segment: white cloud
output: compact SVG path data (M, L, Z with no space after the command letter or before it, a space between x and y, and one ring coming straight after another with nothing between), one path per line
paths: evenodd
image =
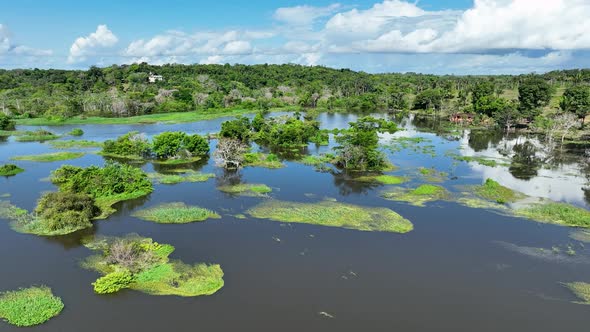
M76 39L70 48L68 59L68 63L80 62L86 60L86 57L97 50L114 46L118 41L118 39L106 25L98 25L96 31L85 37L80 37Z
M317 7L306 5L279 8L274 12L273 18L278 21L291 25L300 26L307 26L312 24L319 18L329 16L339 9L341 5L337 3L324 7Z
M252 48L249 42L248 41L236 40L238 41L233 41L229 42L224 46L223 50L223 54L247 54L251 52Z
M6 25L0 24L0 56L18 55L19 56L48 56L54 53L50 50L32 48L27 46L14 44L11 33Z

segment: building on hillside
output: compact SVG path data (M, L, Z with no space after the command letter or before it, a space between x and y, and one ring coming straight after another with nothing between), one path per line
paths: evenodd
M148 78L148 82L151 83L155 83L159 81L163 81L163 76L161 75L156 75L150 72Z

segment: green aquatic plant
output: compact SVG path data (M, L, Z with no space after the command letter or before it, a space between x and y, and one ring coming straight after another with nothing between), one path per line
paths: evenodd
M59 149L71 149L92 148L99 148L103 146L103 143L95 141L83 140L55 140L48 143L52 148Z
M76 159L80 158L86 154L82 152L56 152L54 153L41 154L35 155L31 155L15 156L10 159L15 160L26 161L43 162L51 162L67 160Z
M84 131L83 130L79 128L76 128L72 130L69 133L69 135L74 136L80 136L84 135Z
M261 167L273 169L281 168L285 166L279 159L276 155L272 154L266 154L258 152L254 153L248 153L244 154L244 158L243 165L253 167Z
M13 176L25 171L25 170L13 164L5 164L1 166L0 167L0 176Z
M391 175L367 175L363 176L352 178L353 181L362 182L374 183L378 183L388 185L395 185L404 183L408 181L408 178L404 177L397 176Z
M434 146L430 144L422 144L425 143L430 143L433 141L427 138L421 137L398 137L391 139L389 143L384 146L392 152L399 152L403 150L410 150L416 153L431 155L435 154Z
M0 293L0 317L10 324L20 327L27 327L41 324L58 315L63 310L64 305L61 299L53 294L50 288L45 286L20 289L16 291L11 291Z
M519 193L501 185L497 182L489 178L488 178L483 185L474 187L474 193L479 196L490 201L494 201L500 204L511 203L515 202L525 197L525 194Z
M389 209L383 208L364 207L331 201L323 201L316 203L304 203L272 200L268 200L248 210L246 213L253 217L261 219L267 219L282 222L302 223L333 227L339 227L364 231L377 231L403 233L410 232L413 228L412 223L395 212Z
M123 238L97 237L83 242L87 248L100 253L89 257L82 262L82 267L96 271L103 275L93 283L95 292L102 294L113 293L123 289L131 289L154 295L172 295L189 297L204 295L211 295L223 287L223 271L219 265L198 264L190 265L177 261L170 261L169 255L174 251L174 247L168 244L160 244L149 238L143 238L136 235L131 235Z
M576 296L580 299L580 301L575 303L590 305L590 283L578 282L574 282L570 283L565 283L564 285Z
M519 216L525 217L536 221L566 226L583 227L590 227L590 212L588 210L565 203L549 202L541 202L528 205L515 209L515 214Z
M418 172L426 181L431 182L444 182L448 176L449 175L445 172L437 171L437 170L433 168L429 168L421 167Z
M269 193L273 190L271 188L264 184L237 184L233 185L226 185L218 187L217 189L225 193L238 195L245 196L264 196Z
M151 152L151 146L146 136L135 131L133 131L121 136L114 140L108 140L104 142L101 154L108 157L136 160L145 158L149 156Z
M424 184L414 189L395 188L382 193L380 197L390 200L406 202L416 206L424 206L425 203L433 201L442 200L448 198L449 194L447 190L444 187L430 184Z
M44 141L58 139L60 136L54 134L48 131L44 130L38 130L36 131L28 131L21 134L16 137L16 141L21 142L25 142Z
M221 218L221 216L215 212L208 209L195 206L188 206L184 203L178 202L180 203L171 203L163 204L150 208L137 211L133 213L133 216L141 219L164 224L179 224L203 221L210 218L215 219Z
M187 182L191 183L200 182L205 182L210 179L215 177L215 175L211 173L204 173L196 172L192 170L183 170L183 173L177 172L177 174L148 173L148 177L154 180L155 182L163 184L175 184Z
M494 202L484 199L476 197L471 197L465 196L467 197L461 197L457 199L457 203L471 208L486 209L495 210L499 212L508 212L506 213L513 211L505 205Z
M51 181L59 187L60 191L73 193L86 194L95 199L96 205L101 209L101 215L96 218L105 218L116 211L111 206L117 202L134 199L147 195L153 191L153 186L146 173L140 169L126 164L108 163L103 167L92 166L85 168L65 165L51 173Z

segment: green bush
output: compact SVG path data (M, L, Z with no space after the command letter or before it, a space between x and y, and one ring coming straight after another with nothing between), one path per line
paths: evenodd
M196 134L194 135L188 135L182 132L163 132L153 138L152 148L155 155L161 159L166 159L178 156L183 152L187 152L193 156L206 156L209 152L209 145L206 139Z
M94 291L98 294L109 294L117 292L122 289L127 288L133 281L133 276L128 270L119 271L110 273L98 279L92 284L94 287Z
M150 144L144 136L135 131L121 136L114 140L109 140L105 141L102 152L107 155L122 156L129 156L144 157L149 156L151 149Z
M5 115L0 113L0 130L14 130L15 128L15 122L9 117Z
M245 117L238 117L234 120L226 121L222 123L219 137L236 139L241 141L247 143L251 135L251 127L250 120Z
M69 132L69 135L74 136L80 136L84 135L84 131L83 130L79 128L76 128Z
M56 232L82 229L92 227L91 220L100 214L100 209L96 206L93 198L86 194L81 193L57 192L51 192L43 195L40 199L35 210L38 218L39 227L44 229L48 232Z
M0 167L0 176L11 176L15 175L24 171L25 170L13 164L6 164L1 166Z
M53 295L51 289L45 286L39 287L32 287L15 291L0 293L0 318L4 319L9 323L16 326L23 327L41 324L58 315L64 307L62 300L58 297Z

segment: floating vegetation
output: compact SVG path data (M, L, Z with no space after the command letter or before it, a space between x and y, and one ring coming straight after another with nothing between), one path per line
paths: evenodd
M435 156L434 145L430 144L426 145L422 143L430 143L433 141L427 138L421 137L397 137L392 139L386 147L393 152L398 152L404 150L410 150L414 152L428 155Z
M377 231L403 233L410 232L413 228L412 223L395 212L386 208L380 208L364 207L348 204L330 201L323 201L316 203L304 203L272 200L268 200L248 210L246 213L255 218L284 222L301 223L333 227L339 227L364 231Z
M261 167L274 169L281 168L285 166L279 159L276 155L272 154L266 154L258 152L259 153L246 153L244 156L244 163L243 161L244 166Z
M182 170L182 172L175 172L176 174L149 173L148 172L148 177L158 183L165 184L175 184L187 182L191 183L200 182L205 182L210 179L215 177L215 174L209 173L202 173L191 170Z
M582 230L577 230L573 232L570 233L570 238L571 238L578 241L586 243L590 243L590 230L580 229Z
M17 156L10 158L13 160L27 161L42 162L51 162L67 160L75 159L80 158L86 154L82 152L55 152L57 153L52 153L33 155L29 155Z
M487 200L475 197L462 197L457 199L457 202L462 205L472 208L495 210L501 212L509 212L512 210L505 205L494 202Z
M22 133L16 137L16 141L21 142L45 141L50 140L58 139L60 136L54 134L48 131L44 130L38 130L36 131L29 131Z
M424 184L414 189L400 188L396 188L386 191L381 194L381 197L389 200L406 202L416 206L424 206L425 203L445 199L449 197L449 193L444 187L436 185Z
M373 183L379 183L387 185L395 185L404 183L408 181L408 178L404 177L397 176L391 175L368 175L352 178L353 181Z
M548 202L544 202L540 203L536 203L515 209L516 215L528 218L537 221L559 225L581 227L590 227L590 211L566 203Z
M0 176L13 176L25 171L21 168L13 164L6 164L1 166L0 167Z
M446 155L458 161L462 161L470 163L476 163L481 165L490 167L505 166L509 166L509 164L504 162L499 162L495 159L478 156L462 156L455 153L447 153Z
M560 263L566 263L589 264L590 262L586 257L576 256L575 252L571 246L566 246L565 249L555 246L549 249L536 247L519 246L515 244L502 241L496 241L497 244L509 250L523 255L542 260Z
M445 172L437 171L436 169L432 168L427 168L421 167L418 172L424 179L425 180L429 182L444 182L448 176L449 175Z
M232 185L221 186L217 188L220 191L230 194L245 196L252 196L254 197L267 196L265 195L273 191L271 188L264 184L238 184Z
M578 297L581 301L575 303L590 305L590 283L578 282L574 282L570 283L566 283L564 284L574 295Z
M84 131L83 130L79 128L74 128L76 129L72 129L68 134L72 136L80 136L84 135Z
M195 163L201 160L202 158L198 156L197 156L192 157L180 158L175 158L175 157L163 160L157 159L152 161L152 163L160 165L185 165Z
M98 148L102 147L103 143L95 141L83 140L58 140L49 142L50 146L56 149L72 149L93 148Z
M158 243L149 238L143 238L136 235L131 235L123 238L97 237L89 241L85 241L85 246L90 249L99 252L99 254L91 256L82 262L82 267L96 271L103 275L93 283L94 291L99 294L105 294L114 293L127 288L143 292L152 295L173 295L187 297L213 294L224 286L223 272L220 266L203 264L189 265L179 261L170 261L169 256L175 249L172 245Z
M41 324L58 315L63 310L64 305L61 299L53 294L50 288L45 286L33 287L0 293L0 317L10 324L20 327L27 327Z
M500 204L513 203L525 197L525 195L512 190L499 184L499 183L493 180L488 178L483 185L474 187L474 193L479 196L485 199L496 202Z
M304 165L313 166L318 166L322 165L326 163L330 163L336 158L332 155L328 154L324 155L307 155L300 159L299 158L299 162L303 163Z
M188 206L184 203L181 202L177 203L171 203L163 204L150 208L137 211L132 214L134 216L141 219L164 224L181 224L202 221L210 218L217 219L221 218L221 216L215 212L207 209L195 206Z
M1 195L0 193L0 198L7 198L11 197L11 194L9 193L2 193Z

